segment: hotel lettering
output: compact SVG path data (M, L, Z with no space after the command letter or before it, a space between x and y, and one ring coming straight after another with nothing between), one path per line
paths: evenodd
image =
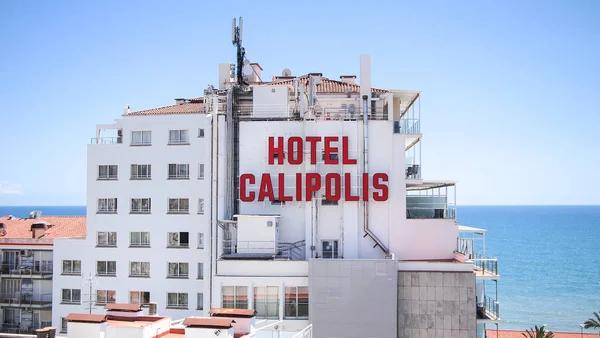
M259 177L253 174L245 173L240 176L240 198L243 202L266 201L311 201L314 193L325 187L325 199L331 201L386 201L388 197L388 173L363 173L361 180L349 173L329 173L325 175L318 173L296 173L293 178L282 173L275 176L265 172ZM282 137L275 137L271 136L268 140L268 165L302 165L306 160L304 156L305 149L310 152L310 163L314 165L317 161L317 145L322 144L325 165L357 165L357 159L349 157L349 137L325 136L290 137L286 140ZM356 186L362 181L362 188L358 194L353 194L351 187ZM294 186L294 191L286 194L285 189L277 187ZM286 148L289 156L284 156ZM339 156L330 156L337 153ZM293 184L287 181L292 180Z

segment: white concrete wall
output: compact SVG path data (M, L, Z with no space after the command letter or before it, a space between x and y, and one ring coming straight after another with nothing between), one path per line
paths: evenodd
M135 327L113 326L108 326L106 332L106 338L144 338L148 337L143 335L144 328L140 327Z
M220 276L262 276L273 277L277 276L286 277L308 277L308 261L281 261L275 260L271 261L255 260L246 260L242 262L233 260L219 260L217 263L217 274Z
M260 217L249 215L241 215L237 217L237 253L275 253L278 241L278 217ZM267 226L267 222L271 222L271 226Z
M88 323L72 322L68 322L67 325L68 334L66 335L70 338L79 338L83 337L98 338L103 338L107 336L106 333L108 327L106 322L102 323ZM56 328L60 331L60 325Z
M116 302L129 303L129 291L149 291L151 300L157 303L158 314L181 318L193 315L203 315L203 311L197 311L196 292L204 292L204 309L209 309L209 283L205 282L210 275L206 270L209 266L209 252L211 196L210 180L211 174L210 156L211 150L211 133L210 120L203 114L187 114L183 115L126 116L119 122L123 129L123 144L93 144L88 146L87 207L87 238L83 240L56 240L54 259L54 299L61 300L61 288L73 288L82 289L82 299L89 286L80 276L62 276L62 259L78 259L82 261L82 276L96 275L96 260L117 260L116 277L99 277L94 279L94 289L116 290ZM53 325L60 327L60 319L69 313L85 311L85 305L64 305L57 301L53 305ZM188 292L188 310L166 309L168 292ZM168 262L189 262L189 279L167 279ZM167 232L189 232L189 249L167 248ZM96 248L96 231L117 231L117 248ZM129 248L130 231L150 231L151 248ZM188 163L190 176L187 180L168 180L168 163ZM130 164L152 164L152 180L130 180ZM129 278L129 264L133 261L150 261L150 278ZM118 164L118 181L97 181L97 169L100 164ZM152 146L129 146L132 130L152 130ZM130 214L130 198L152 198L151 214ZM167 214L169 198L189 198L190 214ZM190 145L168 145L169 129L189 129ZM97 214L97 198L118 198L118 214ZM197 264L204 261L205 280L197 280ZM205 237L205 249L198 249L198 235L201 231ZM204 214L198 214L198 198L204 198ZM199 162L204 164L204 180L198 179ZM204 128L204 138L198 138L198 128ZM100 305L92 312L104 313Z
M189 327L185 329L185 338L208 338L217 337L234 338L234 329L232 328L227 329L207 328L191 328ZM215 334L215 332L219 332L219 334Z

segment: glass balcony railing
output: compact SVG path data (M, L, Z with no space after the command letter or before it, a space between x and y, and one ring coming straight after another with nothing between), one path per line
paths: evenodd
M451 203L448 203L448 198L444 195L433 196L421 195L407 195L406 199L407 217L409 219L455 219L456 211L455 205Z
M486 295L484 298L483 302L477 301L476 306L476 311L477 319L481 319L496 320L500 319L499 312L499 303L494 299Z

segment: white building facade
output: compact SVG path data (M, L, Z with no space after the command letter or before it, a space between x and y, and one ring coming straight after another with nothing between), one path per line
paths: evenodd
M337 336L418 337L476 337L476 268L473 244L466 250L458 250L459 226L457 222L453 181L429 181L422 178L420 155L420 93L416 91L374 89L370 83L370 56L361 56L360 86L353 76L342 76L338 82L316 73L294 78L288 72L268 83L260 82L261 67L252 63L243 80L233 77L230 64L219 65L219 87L207 89L201 98L177 101L177 105L132 113L128 111L115 124L97 126L97 135L88 149L88 230L86 240L56 240L54 296L59 295L62 289L92 284L91 304L157 302L159 314L179 318L205 315L210 308L257 309L257 319L278 322L278 328L294 331L312 323L315 337ZM53 325L66 328L64 319L69 313L86 311L90 303L76 305L53 303ZM114 129L114 136L103 136L104 129ZM91 313L102 313L99 305ZM69 261L81 268L72 270Z

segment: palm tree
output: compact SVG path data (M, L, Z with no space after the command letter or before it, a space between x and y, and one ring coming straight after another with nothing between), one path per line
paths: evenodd
M530 332L530 330L526 330L526 332L521 334L525 337L528 338L554 338L554 333L550 331L546 331L544 326L538 327L536 324L535 328L532 328Z
M594 313L595 318L590 318L586 321L584 323L584 328L587 329L600 329L600 317L599 313L595 312Z

